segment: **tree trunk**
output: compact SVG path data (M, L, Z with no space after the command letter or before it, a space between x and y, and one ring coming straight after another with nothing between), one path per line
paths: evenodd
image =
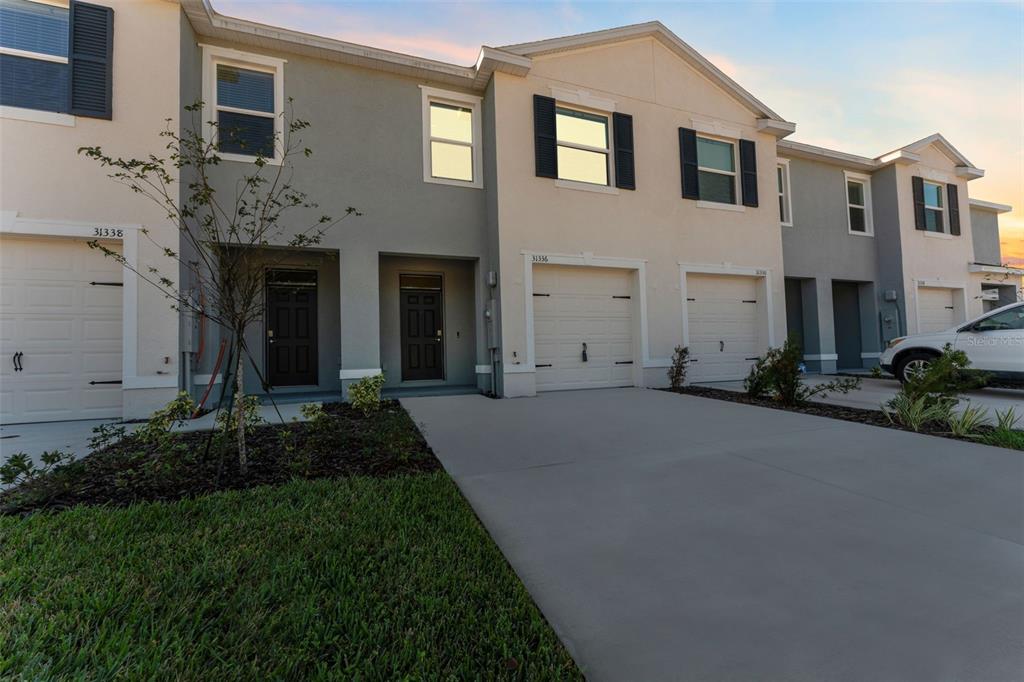
M244 364L243 359L243 350L240 341L236 346L236 390L235 400L236 422L236 437L239 461L239 471L242 476L247 476L247 459L245 425L245 401L243 375ZM242 338L237 333L235 338Z

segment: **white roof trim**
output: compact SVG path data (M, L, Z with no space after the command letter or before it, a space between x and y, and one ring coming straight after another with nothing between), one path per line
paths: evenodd
M789 140L780 140L777 146L780 155L826 162L845 167L869 171L877 170L891 164L907 165L920 162L921 158L918 152L930 144L935 144L956 163L955 173L959 177L969 180L984 177L984 170L972 166L968 160L957 152L940 134L936 134L874 158L865 157ZM955 158L950 154L957 154Z
M1013 210L1011 205L1002 204L978 199L970 198L969 203L970 207L979 209L992 211L998 213L1006 213Z
M935 133L931 135L909 144L902 147L899 149L916 153L921 151L928 146L933 144L939 148L944 154L958 166L974 167L972 163L939 133Z
M1005 266L999 266L982 263L969 263L969 272L974 273L982 273L1001 274L1015 276L1024 276L1024 269Z
M533 57L613 43L644 37L654 37L680 57L696 70L742 103L752 112L760 118L787 124L795 128L795 124L788 122L735 82L689 45L683 41L659 21L645 23L574 35L506 46L501 47L503 51L529 57Z
M879 166L878 162L874 159L789 140L780 140L777 145L779 155L821 161L849 168L867 171L876 170Z
M214 10L209 0L181 0L181 4L194 30L201 36L223 39L265 50L277 50L407 75L474 90L482 90L495 70L523 76L530 70L530 59L488 47L481 48L476 64L472 66L462 66L371 47L222 15Z

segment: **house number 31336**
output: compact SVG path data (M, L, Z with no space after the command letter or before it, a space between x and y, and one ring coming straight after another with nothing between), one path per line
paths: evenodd
M549 262L549 257L546 255L532 255L532 262L537 263L545 263Z

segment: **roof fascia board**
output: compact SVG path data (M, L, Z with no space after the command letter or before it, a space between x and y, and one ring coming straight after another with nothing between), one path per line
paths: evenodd
M1005 213L1010 212L1013 210L1011 205L1002 204L978 199L970 198L969 203L970 207L991 211L997 213Z
M872 171L876 170L880 167L878 162L874 159L789 140L781 140L776 144L779 155L823 162L855 170Z

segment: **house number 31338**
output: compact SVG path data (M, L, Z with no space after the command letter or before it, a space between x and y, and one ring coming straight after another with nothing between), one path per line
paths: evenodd
M100 237L104 237L123 238L123 230L115 228L95 227L93 230L93 236Z
M549 257L546 255L532 255L532 262L537 263L545 263L549 262Z

